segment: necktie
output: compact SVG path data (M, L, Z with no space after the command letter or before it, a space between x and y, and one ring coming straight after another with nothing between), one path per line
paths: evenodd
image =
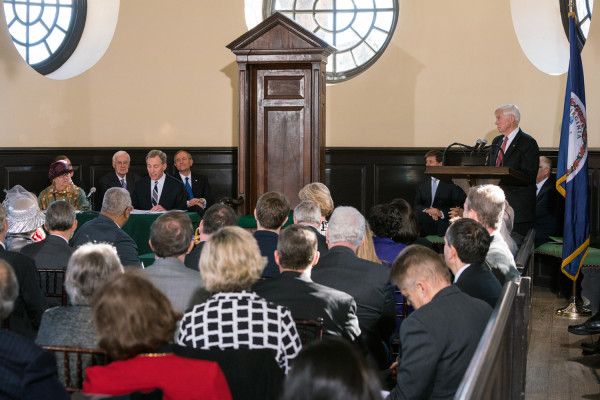
M186 177L185 180L185 187L187 191L188 195L188 200L194 199L193 198L193 196L192 189L189 182L189 177Z
M158 195L158 181L155 181L155 185L153 189L152 196L152 205L153 207L157 205L158 203L159 196Z
M124 178L120 179L120 180L122 188L127 189L127 184L125 179Z
M499 165L500 167L503 158L503 154L504 154L506 150L506 146L508 141L508 136L505 136L502 145L502 152L498 152L496 163L497 168Z
M435 178L432 178L432 188L431 203L430 208L434 207L433 206L434 201L437 188L439 180Z

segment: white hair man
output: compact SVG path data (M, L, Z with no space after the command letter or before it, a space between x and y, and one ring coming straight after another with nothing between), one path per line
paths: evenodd
M103 198L106 191L112 187L121 187L129 191L130 195L133 191L135 182L139 177L139 175L129 171L131 163L130 155L126 151L120 150L115 153L112 158L112 166L114 170L107 173L99 179L98 184L100 198Z

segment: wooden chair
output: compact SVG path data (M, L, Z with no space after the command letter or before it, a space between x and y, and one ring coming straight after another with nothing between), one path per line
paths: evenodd
M394 286L394 295L396 302L395 301L396 309L396 316L397 326L404 319L408 316L408 309L409 307L403 296L401 294L401 292L398 287ZM398 357L399 351L399 339L395 334L392 343L391 351L394 361ZM402 297L402 302L397 300ZM400 313L397 311L401 308Z
M67 306L67 295L64 286L64 282L66 267L64 268L41 268L37 269L39 279L40 287L47 298L60 298L60 306Z
M304 345L311 342L316 340L321 341L323 334L323 317L319 317L314 320L295 320L296 327L302 343Z
M87 367L95 365L106 365L108 361L105 352L99 349L82 348L59 346L40 346L43 348L52 351L56 355L59 379L63 382L68 392L74 392L82 389L83 383L85 377L84 372Z

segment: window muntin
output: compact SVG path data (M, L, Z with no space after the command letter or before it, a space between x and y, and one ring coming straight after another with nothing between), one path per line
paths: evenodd
M592 13L594 0L574 0L574 11L576 15L578 43L580 48L584 46L588 36L591 23ZM561 13L563 25L568 39L569 34L569 23L568 19L569 5L569 0L561 0Z

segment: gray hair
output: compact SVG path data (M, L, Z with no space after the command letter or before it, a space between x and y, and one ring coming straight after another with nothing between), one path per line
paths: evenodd
M514 116L517 126L520 122L521 117L519 108L516 105L512 104L506 104L499 107L494 110L494 114L498 111L502 111L504 115L510 115Z
M365 229L365 219L361 213L353 207L345 206L336 207L330 218L328 229L328 235L329 243L348 242L357 248L363 240Z
M496 230L500 228L505 208L505 195L502 189L495 185L488 184L486 185L475 186L470 188L465 203L466 207L476 213L478 221L485 227Z
M0 320L2 320L9 316L13 309L15 300L17 298L19 290L18 282L13 269L6 261L0 259Z
M552 162L549 158L544 156L540 156L540 163L543 167L552 169Z
M121 156L123 155L127 155L128 161L130 161L130 157L128 153L126 151L120 150L115 153L112 158L112 162L114 163L116 162L116 158Z
M49 231L67 231L71 229L76 218L76 213L74 207L64 200L58 200L50 204L47 209L46 216L46 225Z
M101 212L106 213L112 215L118 215L122 213L132 205L130 193L126 189L118 187L114 187L107 190L104 196L102 204Z
M150 158L159 157L163 165L167 163L167 158L166 154L163 151L155 149L149 152L146 157L146 163Z
M75 250L68 263L65 281L65 288L72 305L90 305L94 295L115 273L123 273L124 270L116 251L115 247L107 243L86 243Z
M305 200L300 203L294 208L294 216L298 223L306 223L315 225L320 223L321 211L319 205L315 202L311 200Z

